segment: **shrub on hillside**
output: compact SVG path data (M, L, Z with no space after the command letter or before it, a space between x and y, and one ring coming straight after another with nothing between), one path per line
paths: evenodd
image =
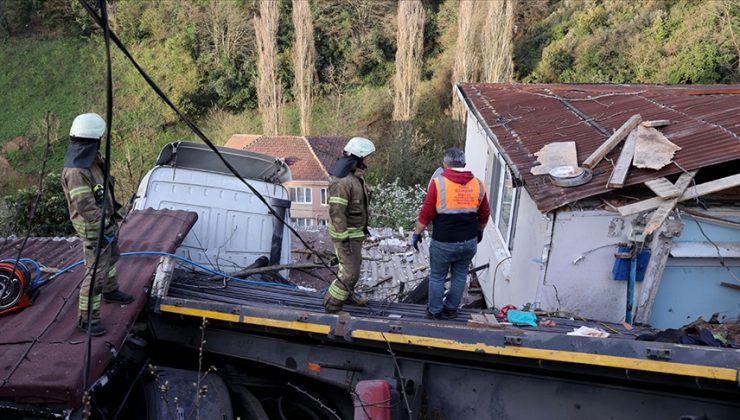
M61 184L61 175L57 173L50 173L44 178L43 194L39 202L32 223L31 236L68 236L73 235L74 231L70 222L68 208ZM31 215L32 206L36 199L38 191L37 186L19 189L15 194L4 197L7 211L0 216L3 225L7 231L6 234L25 235Z

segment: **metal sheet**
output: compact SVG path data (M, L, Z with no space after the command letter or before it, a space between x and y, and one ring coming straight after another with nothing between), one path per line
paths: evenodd
M588 122L594 122L610 131L617 129L633 114L639 113L644 120L669 119L672 123L660 130L671 141L683 149L676 153L675 159L686 171L740 159L740 85L706 86L699 85L673 86L645 85L532 85L510 84L460 84L459 88L468 104L480 117L481 121L513 163L525 182L525 187L536 202L540 211L546 212L581 199L609 192L606 186L612 166L608 159L595 166L593 181L575 188L560 188L541 181L540 177L531 174L530 169L537 164L535 153L549 142L576 141L579 162L583 161L606 139L605 135ZM640 184L650 179L683 172L677 165L669 165L659 170L631 168L624 186ZM562 102L563 97L583 115L589 116L585 120ZM610 152L606 157L615 160L619 150Z

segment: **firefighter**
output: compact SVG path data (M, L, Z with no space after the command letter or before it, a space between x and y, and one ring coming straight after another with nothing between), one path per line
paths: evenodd
M116 236L116 226L122 219L117 211L121 206L115 201L112 177L106 192L103 186L105 174L104 163L99 153L100 142L106 128L106 124L102 117L95 113L80 114L74 119L70 131L70 140L65 158L62 176L62 185L68 205L71 223L83 243L86 271L80 290L78 328L89 332L94 336L104 335L106 331L100 320L101 295L106 302L125 304L132 303L135 297L122 291L118 288L115 264L120 254ZM91 304L92 320L88 326L89 290L91 283L98 242L98 236L103 208L105 208L105 246L100 253Z
M343 154L330 169L331 181L328 188L330 217L328 228L339 263L338 278L331 283L324 297L324 305L327 312L336 313L342 310L344 302L351 298L356 304L367 304L366 300L357 296L354 292L354 287L359 278L362 259L361 251L364 238L368 234L369 202L369 194L363 176L366 167L364 159L375 152L374 144L366 138L354 137L346 144Z

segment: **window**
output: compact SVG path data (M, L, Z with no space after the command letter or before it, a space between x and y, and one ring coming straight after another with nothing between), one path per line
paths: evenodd
M514 180L505 162L495 148L489 146L489 151L486 174L487 182L487 188L492 221L501 238L508 248L512 250L513 244L513 234L516 215L516 211L517 191L514 187Z
M292 218L291 222L294 227L307 227L312 226L316 223L314 223L314 219L310 218Z
M322 226L326 226L328 224L328 220L324 219L318 219L318 224Z
M291 201L294 203L303 203L308 204L312 203L312 199L311 188L301 187L290 188Z
M327 205L328 203L328 196L327 189L325 188L321 188L320 192L321 196L321 201L319 202L323 205Z

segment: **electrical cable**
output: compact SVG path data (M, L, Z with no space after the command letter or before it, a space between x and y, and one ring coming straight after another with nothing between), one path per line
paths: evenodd
M301 242L304 246L312 252L327 269L330 269L329 264L302 238L298 232L279 215L259 191L243 178L229 162L225 159L211 140L177 107L136 61L113 31L110 31L107 24L107 13L105 17L99 16L87 2L87 0L78 0L92 18L100 27L104 29L106 36L106 41L111 40L121 51L155 92L178 116L191 130L198 137L215 153L229 171L253 193L267 208L270 213L293 233ZM339 280L338 275L334 272L334 276Z
M251 280L234 277L181 256L174 254L161 251L133 251L129 252L120 253L120 257L154 255L172 257L180 261L190 264L214 275L221 276L227 278L228 280L240 283L264 286L271 286L287 288L297 288L297 286L290 284ZM42 285L54 279L59 276L64 274L81 265L84 264L84 260L80 260L65 267L41 283Z
M728 271L731 276L736 282L740 283L740 278L732 272L731 268L726 265L723 255L722 255L718 245L707 235L702 227L700 222L694 217L690 214L686 213L696 224L704 238L713 245L719 258L720 265Z

